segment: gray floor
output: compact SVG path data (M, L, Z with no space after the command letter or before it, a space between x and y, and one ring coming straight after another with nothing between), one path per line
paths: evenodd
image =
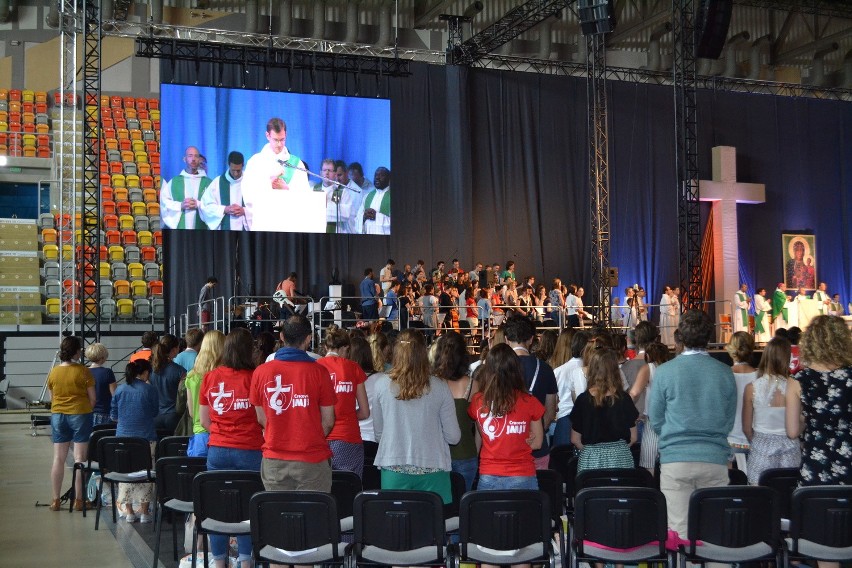
M53 449L48 428L40 428L40 436L32 437L28 423L21 423L23 416L11 416L0 410L0 501L3 505L3 512L0 516L0 566L11 568L35 566L58 567L82 567L139 568L151 566L152 554L148 542L152 542L153 524L137 526L121 522L117 527L112 524L107 508L99 531L94 530L95 517L93 512L83 519L82 513L52 512L46 507L35 507L36 502L49 504L51 496L50 483L50 469ZM171 535L164 530L162 555L166 566L174 566L171 556ZM70 487L71 470L67 470L64 488Z

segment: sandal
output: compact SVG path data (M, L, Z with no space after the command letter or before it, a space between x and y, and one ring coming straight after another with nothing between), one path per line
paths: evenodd
M61 507L60 503L60 499L53 499L49 508L52 511L59 511Z
M74 511L83 511L84 505L84 499L75 499L74 506ZM86 500L85 503L85 508L88 510L92 510L96 508L96 503Z

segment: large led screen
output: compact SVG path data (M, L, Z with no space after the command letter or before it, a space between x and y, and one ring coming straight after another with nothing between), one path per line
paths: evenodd
M390 100L259 91L165 84L161 86L161 171L160 206L161 222L164 229L293 232L355 234L391 234Z

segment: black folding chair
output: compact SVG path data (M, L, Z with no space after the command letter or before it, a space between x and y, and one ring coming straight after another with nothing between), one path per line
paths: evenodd
M117 497L115 487L116 483L152 483L156 480L152 471L151 443L143 438L107 436L99 440L97 446L97 453L100 472L101 476L98 493L102 495L104 482L109 484L112 500L111 506L113 523L117 522ZM99 529L99 521L102 507L100 498L97 507L95 530Z
M702 564L707 562L738 563L758 561L774 561L778 567L783 564L783 553L780 541L780 526L779 499L773 489L746 485L696 489L690 497L688 517L687 545L681 545L680 564L685 568L687 561Z
M550 498L542 491L518 490L469 491L462 499L460 506L460 541L453 554L456 568L462 563L483 563L499 565L508 565L522 563L545 563L551 568L556 568L556 560L551 541L551 523Z
M771 488L776 491L779 501L779 508L781 519L781 531L786 532L789 528L789 521L791 514L791 508L792 494L798 487L801 478L799 468L774 468L763 471L760 475L758 485Z
M442 499L436 493L419 491L388 490L363 492L356 497L354 505L354 542L350 549L350 566L365 564L388 566L439 565L448 564Z
M92 473L99 470L98 457L97 459L98 443L101 438L116 435L115 424L108 424L106 425L99 425L97 430L93 430L90 436L86 460L87 461L75 463L72 470L72 489L76 487L76 478L78 470L82 478L83 495L75 496L75 498L81 498L83 503L83 516L86 517L87 505L87 499L86 490L87 482ZM69 499L69 512L73 512L74 499ZM96 498L96 502L100 497L99 493Z
M448 504L444 504L444 510L445 532L448 534L456 534L459 527L459 506L461 499L466 491L466 483L464 477L458 472L451 471L450 476L452 497L452 501Z
M748 486L748 479L746 473L741 470L730 468L728 470L729 486Z
M352 533L354 524L353 515L354 498L363 490L361 480L356 473L348 471L332 470L332 484L331 493L335 500L339 523L339 531L342 533Z
M158 440L155 451L155 461L165 457L183 457L187 456L187 450L190 438L189 436L168 436Z
M790 536L786 542L790 557L801 559L811 559L836 562L852 562L852 485L843 486L815 486L798 488L792 495L790 526Z
M242 536L251 534L250 523L245 523L250 517L249 501L253 495L264 490L259 472L236 470L203 471L193 478L193 506L195 517L193 532L191 565L195 567L197 556L197 538L199 534L206 535ZM203 551L205 562L208 557L208 538L203 538Z
M566 513L570 517L573 510L573 499L576 492L576 487L575 482L577 474L577 467L578 459L576 455L574 446L570 445L559 445L552 448L549 454L549 458L548 469L556 471L561 475L563 482L563 487L564 505Z
M665 498L659 490L645 487L596 487L580 490L575 498L574 525L571 542L571 567L577 568L580 562L601 562L631 564L642 562L672 564L672 557L666 549L667 529L667 515Z
M654 480L652 475L644 468L633 468L631 469L608 469L586 470L582 471L577 475L576 484L576 488L578 492L586 488L601 487L639 487L654 488Z
M566 536L562 516L565 513L564 504L563 481L561 475L557 471L551 470L537 470L536 474L539 490L545 492L548 496L550 501L551 519L551 528L552 534L556 537L560 547L560 557L564 559L566 554L567 547Z
M178 561L177 538L177 532L175 520L175 514L188 514L193 512L193 504L192 485L195 475L206 470L206 457L166 457L158 459L155 464L158 506L155 515L155 542L153 568L158 566L163 514L168 513L169 520L172 526L173 556L174 560Z
M346 544L340 540L338 513L334 497L326 493L302 491L257 492L250 500L250 523L254 558L257 563L293 565L344 564Z

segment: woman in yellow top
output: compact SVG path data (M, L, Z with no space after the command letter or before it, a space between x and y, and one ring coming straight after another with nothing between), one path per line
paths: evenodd
M191 457L206 457L209 437L209 433L200 422L199 407L199 391L203 377L215 368L220 366L225 338L224 334L216 330L212 330L205 333L192 370L186 375L185 384L187 395L187 408L193 423L193 434L187 450L187 455Z
M50 508L53 511L60 511L60 496L65 468L65 463L71 442L74 441L74 458L77 463L86 461L89 438L92 431L93 409L96 400L95 381L88 368L79 363L82 351L82 344L79 338L71 336L63 339L60 346L59 355L61 363L52 369L48 377L47 385L52 397L51 412L52 437L54 444L54 454L51 472L53 496ZM75 506L76 510L82 510L83 501L82 476L78 476L74 490L76 495Z

